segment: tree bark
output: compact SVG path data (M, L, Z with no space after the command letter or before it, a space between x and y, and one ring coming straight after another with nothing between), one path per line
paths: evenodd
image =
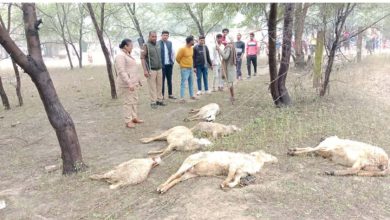
M321 30L317 32L317 36L316 41L317 42L315 54L314 65L313 83L313 87L315 88L319 88L321 86L322 72L322 64L324 48L325 32Z
M17 65L15 61L12 59L13 68L15 73L16 81L16 93L18 98L19 106L23 106L23 98L21 92L21 86L20 73Z
M360 27L358 29L359 35L358 33L357 44L357 62L360 63L362 58L362 50L363 34L363 29L364 28Z
M291 52L291 42L292 36L293 20L294 4L292 3L286 3L285 5L284 18L283 37L282 50L282 57L278 75L278 86L280 95L280 99L283 105L290 105L291 103L291 99L289 95L288 91L285 85L286 80L289 67Z
M2 101L2 102L4 106L5 110L10 110L10 106L8 98L4 89L1 77L0 75L0 94Z
M304 24L307 12L310 5L309 3L296 3L295 16L294 30L295 36L294 34L295 42L295 63L296 67L301 68L303 68L305 64L304 58L304 54L302 46L302 37L304 29Z
M117 97L114 78L112 69L112 65L110 57L109 52L105 44L103 36L104 22L104 3L102 3L101 18L101 27L98 25L94 11L92 7L91 3L87 3L87 7L88 9L96 31L101 47L105 58L108 75L111 89L111 95L112 99L116 99Z
M58 97L54 86L46 67L42 57L39 37L37 25L36 8L34 3L23 3L22 6L25 29L28 51L29 55L25 55L10 37L8 33L4 28L0 26L0 43L16 62L31 78L37 88L49 120L56 133L61 149L61 155L63 162L63 174L68 174L80 171L87 167L83 161L80 147L75 127L71 118L62 105Z
M277 66L276 51L276 47L275 43L277 35L277 10L278 4L276 3L271 3L270 5L270 9L268 23L268 39L269 55L268 57L269 61L270 81L271 81L270 85L270 89L273 100L275 105L279 106L281 101L279 99L280 93L279 95L279 90L277 80L278 79L277 74Z

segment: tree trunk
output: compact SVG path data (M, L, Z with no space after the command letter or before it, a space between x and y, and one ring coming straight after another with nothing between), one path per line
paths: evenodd
M358 34L359 32L357 40L357 62L360 63L362 58L362 50L363 34L363 28L361 27L358 28Z
M144 40L143 33L142 35L142 30L136 14L136 7L135 3L127 3L126 5L131 19L134 27L137 31L140 38Z
M70 66L70 69L74 70L73 69L73 63L71 57L71 56L68 45L65 35L65 25L67 25L66 15L67 17L67 15L65 11L63 3L61 6L62 6L62 10L63 14L61 19L61 17L59 7L59 6L56 2L56 6L57 16L61 31L61 35L63 43L63 44L65 48Z
M83 33L84 16L84 7L83 9L82 5L79 5L80 16L80 20L79 35L78 44L79 42L79 50L80 56L78 58L79 64L79 68L82 69L83 65L82 63L83 59L82 41Z
M320 90L320 95L321 97L325 95L328 88L329 81L330 77L336 52L337 49L340 43L340 39L341 33L344 27L345 22L347 17L354 8L356 4L347 3L347 4L338 9L337 12L335 22L334 32L335 36L329 54L327 65L325 72L324 81Z
M12 60L13 68L15 73L16 81L16 93L18 98L19 106L22 106L23 104L23 99L21 93L21 85L19 69L18 69L17 65L13 59L10 60ZM8 8L8 17L7 32L9 33L11 29L11 21L12 7L12 3L9 3Z
M15 61L12 58L12 62L15 74L16 80L16 93L18 98L19 106L23 106L23 98L21 92L21 86L20 73L17 65Z
M63 36L63 43L66 50L67 55L70 66L70 69L73 70L74 66L73 68L73 64L72 61L71 56L68 45L66 41L65 36Z
M317 42L315 54L314 67L313 82L313 86L314 88L318 88L321 86L322 72L322 62L323 58L325 33L324 31L318 31L317 34L316 42Z
M289 67L291 52L291 42L292 36L293 20L294 4L292 3L286 3L285 5L284 18L283 37L282 50L282 58L279 70L278 77L278 85L280 97L280 99L283 105L289 105L291 104L291 100L287 89L285 85L286 80Z
M296 4L295 15L294 31L295 35L294 34L295 42L295 63L296 67L301 68L303 68L305 64L304 58L304 54L302 46L302 37L304 29L304 25L305 19L308 9L310 5L309 3L298 3Z
M192 11L191 6L187 3L185 3L185 6L187 10L197 27L200 35L205 36L205 33L202 22L200 21L199 20L196 16L194 12ZM202 12L203 14L203 11Z
M278 79L277 74L277 66L276 51L276 47L275 43L277 35L277 10L278 4L276 3L271 3L270 5L270 9L268 23L268 40L269 54L268 58L269 60L270 82L270 89L273 100L275 105L278 106L280 105L279 92L277 80Z
M5 110L9 110L10 108L10 106L8 98L4 89L1 77L0 75L0 94L2 101L3 104L5 108Z
M94 11L93 10L91 3L87 3L87 6L97 34L105 59L111 90L111 95L112 99L116 99L117 97L115 86L115 83L112 68L112 64L110 58L109 52L105 44L103 36L103 31L102 31L104 27L99 28ZM104 15L102 14L101 13L102 19L104 19ZM104 9L102 9L102 12L104 12Z
M28 50L28 56L25 55L10 37L4 28L0 26L0 43L16 62L31 78L37 88L50 122L56 133L61 149L61 155L63 162L63 174L68 174L82 170L87 167L83 161L80 146L74 124L71 118L62 105L58 97L52 81L42 58L39 36L37 27L39 23L36 16L36 9L34 3L22 3L23 17Z

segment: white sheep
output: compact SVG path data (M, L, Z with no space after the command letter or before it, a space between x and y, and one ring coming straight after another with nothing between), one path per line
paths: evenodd
M149 143L156 140L165 140L168 142L168 146L165 148L160 150L147 152L150 154L158 154L159 157L162 157L171 152L175 150L180 151L188 151L197 150L212 144L208 139L199 139L194 137L192 131L188 128L184 126L176 126L158 135L149 138L145 138L141 139L141 143Z
M325 172L325 174L342 176L347 175L370 176L384 176L389 174L389 161L388 156L382 148L365 143L346 139L341 139L336 136L331 136L322 141L317 147L313 148L309 147L303 148L293 148L288 150L288 155L295 155L313 152L325 158L327 158L339 164L350 167L346 169Z
M253 152L249 154L245 153L238 153L223 151L216 151L214 152L201 152L191 155L185 159L183 163L176 173L171 176L166 182L160 185L157 189L157 192L164 193L179 182L192 178L200 176L228 176L220 185L222 189L227 187L232 188L238 185L241 179L249 175L252 175L260 171L265 162L278 162L277 158L262 151Z

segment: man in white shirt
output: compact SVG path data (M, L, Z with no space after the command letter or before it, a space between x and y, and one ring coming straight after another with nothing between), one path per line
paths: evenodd
M222 78L222 72L221 57L217 49L218 46L222 52L224 49L222 42L223 39L222 34L217 34L216 39L216 45L212 48L213 54L212 62L213 66L214 73L213 86L213 92L216 92L216 86L218 86L218 91L223 91L224 83L223 79Z

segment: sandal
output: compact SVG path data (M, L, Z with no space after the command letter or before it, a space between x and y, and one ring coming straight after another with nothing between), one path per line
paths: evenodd
M135 124L133 122L129 122L126 124L126 128L135 128Z

